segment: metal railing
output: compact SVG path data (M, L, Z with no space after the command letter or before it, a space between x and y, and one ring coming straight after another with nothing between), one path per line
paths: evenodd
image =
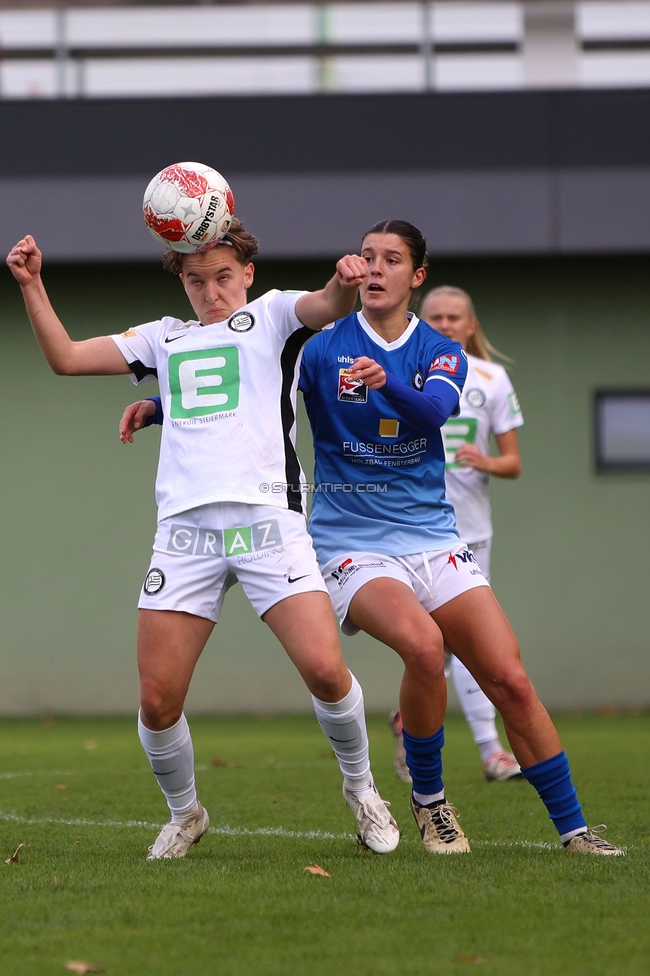
M650 3L645 0L585 0L574 3L563 0L439 1L433 2L217 4L0 10L0 96L7 98L276 93L332 91L396 91L578 86L650 85Z

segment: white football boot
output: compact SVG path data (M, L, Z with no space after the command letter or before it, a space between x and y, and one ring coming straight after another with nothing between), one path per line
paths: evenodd
M168 823L162 829L155 842L149 849L147 860L174 858L181 858L185 856L192 845L198 843L209 827L209 815L199 802L197 804L197 811L194 819L187 823L181 824Z
M390 853L397 848L400 837L398 825L388 810L390 803L384 802L375 787L373 793L359 798L343 785L343 796L355 815L359 826L359 839L363 845L378 854Z

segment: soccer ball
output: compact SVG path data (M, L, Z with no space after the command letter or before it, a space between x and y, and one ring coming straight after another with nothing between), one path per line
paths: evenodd
M144 194L143 205L144 220L152 236L167 248L186 253L205 250L217 243L228 231L234 212L235 203L231 189L222 175L208 165L192 162L181 162L167 167L157 174L149 184Z

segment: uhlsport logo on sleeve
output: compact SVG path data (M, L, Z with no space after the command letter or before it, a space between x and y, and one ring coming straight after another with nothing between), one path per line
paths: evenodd
M430 366L429 373L437 371L442 371L452 375L455 375L458 371L460 364L460 356L453 354L444 354L436 357Z
M181 352L170 355L168 364L171 399L170 415L173 420L203 416L236 409L239 403L240 378L238 349L234 346Z
M349 374L347 369L340 369L338 377L338 399L341 401L361 403L367 402L368 391L368 387L363 384L362 380L352 378Z

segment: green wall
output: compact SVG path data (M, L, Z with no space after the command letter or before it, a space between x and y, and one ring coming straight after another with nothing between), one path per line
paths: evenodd
M511 372L527 422L520 435L525 474L518 482L492 484L496 532L492 581L520 639L523 656L545 701L553 707L646 706L650 703L649 605L650 475L596 475L593 470L591 396L596 386L650 386L650 261L631 258L446 260L434 263L429 282L459 284L472 294L491 341L516 360ZM123 407L139 394L126 378L63 378L52 376L36 347L13 278L0 272L0 339L3 368L2 415L0 612L2 621L0 714L133 711L138 703L134 643L137 594L148 562L155 521L153 488L159 432L142 433L134 445L120 445L116 428ZM308 709L309 697L280 648L235 587L200 664L187 707L195 711L267 711ZM75 338L117 331L164 314L190 315L179 283L151 265L47 267L45 279L57 310ZM401 669L395 654L363 636L343 641L348 662L363 684L370 709L386 709L394 702ZM260 263L256 287L318 287L332 271L331 263ZM309 439L302 416L301 455L309 469Z

